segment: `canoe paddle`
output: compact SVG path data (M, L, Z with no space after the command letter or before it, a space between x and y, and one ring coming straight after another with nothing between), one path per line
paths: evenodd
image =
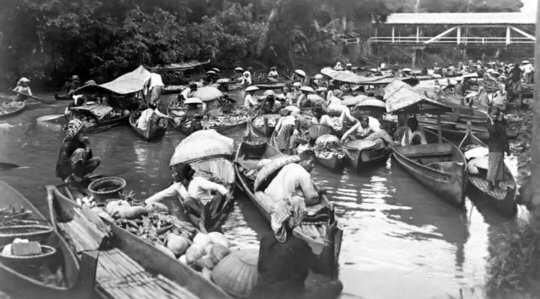
M16 164L4 162L0 162L0 170L7 170L19 168L24 168L21 166Z
M52 100L48 100L39 98L25 93L19 92L18 91L15 93L26 96L33 99L41 102L47 104L53 104L57 101Z

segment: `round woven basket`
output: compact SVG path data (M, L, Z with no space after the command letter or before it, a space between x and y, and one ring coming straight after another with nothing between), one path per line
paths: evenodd
M12 243L15 238L27 239L31 241L35 241L42 242L46 240L48 236L52 233L53 229L51 226L45 225L34 224L30 225L19 225L0 227L0 246Z
M33 267L38 267L42 265L49 260L52 259L56 252L56 249L50 246L46 245L40 245L41 247L42 253L37 255L25 256L8 256L0 254L0 262L9 267L20 270L27 269Z
M235 297L242 298L248 298L257 282L258 275L257 271L258 253L258 249L243 249L230 254L221 261L214 269L211 275L212 280L219 286L227 292Z
M98 203L102 203L109 199L115 198L119 198L122 191L126 186L126 182L123 178L117 177L106 177L93 181L88 187L89 191L90 191Z

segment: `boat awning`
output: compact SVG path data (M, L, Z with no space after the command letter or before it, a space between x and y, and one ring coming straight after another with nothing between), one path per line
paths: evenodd
M433 113L451 111L451 107L443 103L433 100L418 92L401 80L396 79L389 84L384 89L385 93L384 98L386 101L386 110L390 113Z
M174 63L167 65L162 66L148 67L157 71L164 71L185 70L192 69L196 67L210 63L210 59L203 61L192 60L185 62L178 63Z
M352 84L365 85L385 85L391 82L395 77L382 76L378 76L368 77L359 75L354 73L350 71L336 71L329 67L321 69L321 73L329 77L334 80Z
M138 68L131 72L125 74L109 82L98 85L86 85L81 87L74 92L75 95L80 94L96 92L113 93L123 95L134 93L143 90L145 84L150 77L151 73L142 66L139 66Z

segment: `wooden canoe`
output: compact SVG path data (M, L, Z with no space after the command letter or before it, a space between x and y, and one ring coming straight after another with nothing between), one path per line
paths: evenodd
M325 239L327 244L321 253L318 257L318 268L325 269L325 274L334 277L336 277L342 238L342 231L337 222L333 206L329 201L327 197L323 195L321 198L321 204L329 209L330 216L324 223L314 224L304 224L293 229L293 233L298 237L304 240L309 244L317 243L321 239ZM270 223L271 219L271 209L265 204L263 199L260 194L254 192L254 180L247 176L246 172L255 168L258 162L262 159L269 159L284 155L267 143L258 143L252 144L244 141L240 144L235 161L235 170L237 178L237 184L247 195L265 219Z
M454 205L461 207L464 205L464 198L467 181L466 161L464 156L458 147L444 139L442 143L431 143L423 145L413 145L397 147L392 147L393 156L396 162L427 188L431 190L441 198ZM437 135L425 129L426 137L430 140L436 140Z
M91 295L93 287L92 284L94 277L81 275L79 280L79 262L75 255L70 249L67 243L61 235L54 230L41 244L50 246L56 249L58 253L54 257L48 268L50 273L61 273L62 280L61 284L56 284L51 281L48 283L39 279L27 275L5 265L0 262L0 289L15 298L85 298ZM0 208L6 208L10 206L20 209L22 207L27 211L31 211L31 215L29 219L36 220L43 224L48 224L47 219L22 195L10 186L4 182L0 180L0 191L2 194L2 199Z
M106 220L102 220L95 214L96 222L101 221L100 225L106 225L110 227L110 236L106 246L100 246L100 258L105 258L110 262L111 260L123 265L134 265L129 267L138 269L136 273L128 273L127 267L115 273L98 267L96 278L96 289L103 298L137 298L144 294L158 298L169 297L174 293L173 297L186 298L231 298L228 294L193 270L155 247L146 241ZM80 207L77 203L69 198L63 193L56 189L52 200L51 219L55 219L55 223L71 220L62 218ZM115 296L115 292L119 292L121 296Z
M346 154L351 164L357 172L363 169L378 165L385 163L388 159L390 154L390 149L387 147L381 148L375 147L375 142L368 140L364 142L369 142L374 145L370 147L359 147L355 145L350 142L345 144L343 147Z
M67 94L60 94L56 93L54 94L55 100L59 101L64 100L73 100L72 96L71 96Z
M151 141L159 139L164 136L167 129L167 120L163 118L156 119L152 118L149 122L146 130L138 129L136 125L137 120L141 113L135 112L130 115L129 119L129 123L134 132L145 140L147 141Z
M495 208L499 213L507 217L513 217L517 211L516 197L517 185L514 177L505 162L505 181L501 183L503 185L501 189L489 190L488 186L488 182L486 179L487 171L480 169L478 174L468 174L468 185L473 190L481 194L480 198L474 196L470 197L473 201L477 199L485 200L489 204ZM464 152L467 145L475 145L487 148L487 145L478 138L470 131L469 131L459 145L459 148Z
M27 106L24 102L11 102L9 103L3 103L0 107L0 119L2 119L13 116L25 110ZM13 104L16 103L18 104Z

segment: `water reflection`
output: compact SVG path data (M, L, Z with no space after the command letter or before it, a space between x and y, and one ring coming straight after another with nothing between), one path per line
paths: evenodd
M344 284L343 298L422 298L459 297L461 292L466 297L475 297L482 293L487 264L488 244L494 245L490 232L497 229L504 220L488 209L474 206L467 201L467 211L459 210L441 200L389 160L386 166L365 170L357 173L349 168L338 174L319 167L314 170L314 177L321 187L328 189L328 196L334 204L344 232L340 264L340 278ZM37 125L36 118L40 116L62 113L67 101L52 106L36 105L22 114L0 123L0 160L30 167L0 172L0 178L12 185L44 210L44 184L60 183L53 175L60 142L66 133ZM161 141L153 143L142 142L128 127L118 127L106 132L90 135L94 154L102 158L102 164L97 171L106 175L116 175L125 178L128 184L127 190L133 190L139 198L144 198L168 186L171 182L168 164L175 147L183 137L178 132L169 131ZM239 194L234 208L223 229L237 246L256 246L259 235L270 227L246 197ZM227 133L238 143L244 129Z

